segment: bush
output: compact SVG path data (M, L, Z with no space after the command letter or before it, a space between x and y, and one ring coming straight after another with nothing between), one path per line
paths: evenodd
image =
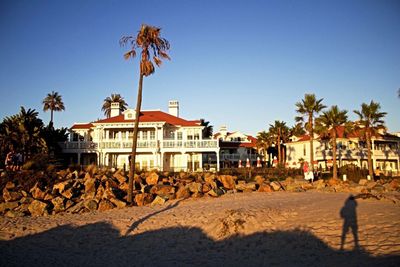
M30 159L25 162L22 167L23 170L46 170L48 166L49 158L47 154L37 154Z

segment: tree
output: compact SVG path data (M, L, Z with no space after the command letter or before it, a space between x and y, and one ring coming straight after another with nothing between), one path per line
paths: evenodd
M205 121L205 119L200 119L200 125L204 127L202 131L202 138L211 138L213 134L213 126L208 124L210 123L209 121Z
M132 206L133 202L133 181L135 170L137 138L138 133L139 119L141 108L142 96L143 78L153 74L155 70L153 62L158 66L162 64L162 59L170 59L167 53L170 47L169 42L165 39L160 37L160 28L155 27L143 24L136 37L130 36L125 36L121 38L120 43L122 45L130 45L131 50L124 54L124 58L127 59L134 58L136 54L136 49L141 49L140 62L140 71L136 110L134 129L132 150L130 167L129 178L129 184L127 200Z
M264 157L268 154L268 149L272 144L272 139L269 133L270 132L263 131L261 132L259 132L257 136L257 143L256 143L258 150L263 152L261 153L265 156ZM266 158L265 159L266 161Z
M317 133L331 141L332 148L333 168L333 178L337 180L337 166L336 162L337 154L337 145L336 140L338 136L338 131L340 126L345 126L345 135L348 131L349 127L347 114L347 110L341 110L335 105L328 110L323 112L322 115L315 120L315 129Z
M314 130L314 116L320 112L327 107L321 104L324 98L317 100L314 94L305 94L305 98L295 104L297 108L296 112L300 114L300 116L295 117L296 122L304 123L304 126L310 136L310 159L311 163L310 163L312 172L314 169L314 152L313 148Z
M289 129L286 125L286 123L285 122L276 120L273 125L271 123L269 129L269 134L274 140L278 153L278 163L281 164L283 163L282 150L281 144L282 140L283 137L288 135Z
M56 92L52 91L51 93L47 94L47 95L43 100L42 102L43 106L43 111L45 112L49 110L51 111L51 119L49 125L53 126L53 112L56 111L62 111L66 109L62 100L62 96L57 93L59 92Z
M122 98L120 94L110 94L112 95L104 99L103 105L102 107L102 111L104 111L104 115L108 118L110 117L111 113L111 103L116 102L120 103L119 104L119 108L120 112L122 112L126 110L128 106L123 97Z
M353 110L359 116L359 120L356 123L356 128L359 132L361 136L365 138L367 147L368 159L368 165L369 173L370 177L373 177L373 168L371 150L371 139L373 135L377 135L379 130L385 129L383 117L384 118L387 113L385 112L380 112L380 108L381 108L380 104L375 102L371 100L370 104L363 103L361 106L361 110Z

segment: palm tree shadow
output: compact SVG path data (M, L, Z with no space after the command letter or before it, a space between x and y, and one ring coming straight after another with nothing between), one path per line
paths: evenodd
M354 243L354 250L360 250L359 244L358 233L357 212L356 213L357 202L354 196L350 195L346 200L343 207L341 208L340 213L341 218L343 218L343 225L341 239L341 244L340 249L343 250L345 243L347 233L351 230L353 235Z
M160 210L150 214L132 223L132 225L130 226L125 234L125 236L126 236L133 231L142 223L152 217L158 214L174 208L177 207L182 200L182 199L177 201L173 204L169 205L163 209Z

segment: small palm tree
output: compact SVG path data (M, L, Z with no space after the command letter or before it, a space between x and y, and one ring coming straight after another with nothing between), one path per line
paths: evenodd
M52 91L51 93L47 94L47 95L43 100L42 102L43 106L43 111L45 112L49 110L51 111L51 119L49 125L53 126L53 112L56 111L62 111L66 109L62 100L62 96L57 93L59 92L56 92Z
M111 114L111 103L116 102L118 102L120 108L119 108L121 112L125 111L127 109L128 105L125 101L123 97L122 98L120 94L110 94L112 95L106 98L105 98L103 103L102 110L107 118L109 118Z
M324 137L328 138L331 142L332 147L333 169L333 178L337 180L337 166L336 162L337 154L337 147L336 140L338 136L338 130L340 126L345 126L345 134L349 128L347 117L347 110L341 110L335 105L328 110L323 112L322 115L315 120L315 129L317 133Z
M283 138L288 135L289 129L286 125L286 123L285 122L276 120L273 125L271 124L270 123L269 132L270 136L274 138L277 150L278 150L278 163L281 164L283 163L282 150L281 145L281 141L283 141Z
M297 106L296 112L300 114L300 116L295 117L296 122L304 123L305 128L308 132L310 136L310 152L311 170L314 171L314 152L313 148L314 130L314 116L320 112L327 107L322 104L323 98L318 100L316 98L314 94L305 94L304 99L296 103L296 108Z
M202 131L202 138L211 138L211 137L213 134L213 126L208 124L210 123L209 121L205 121L205 119L200 119L200 125L204 127Z
M141 49L140 62L140 67L139 86L138 90L135 121L133 137L133 141L131 159L129 177L129 184L127 200L131 204L133 204L133 181L135 170L135 163L137 140L139 121L139 117L141 109L142 96L143 78L153 74L155 70L153 62L158 66L162 64L162 59L170 59L167 53L170 47L169 42L165 39L160 37L160 28L155 27L143 24L136 37L130 36L125 36L121 38L120 43L122 45L131 45L131 50L124 54L124 59L129 59L135 57L137 48Z
M356 126L360 133L362 137L364 137L366 141L368 157L368 165L369 173L370 177L373 177L373 169L371 147L371 139L373 135L377 135L379 129L385 129L383 117L384 118L387 113L385 112L380 112L380 104L375 102L371 100L370 104L362 103L360 111L354 109L354 111L359 117L359 121L356 122Z
M259 132L257 136L257 140L256 145L258 149L264 156L264 160L268 160L266 158L266 156L268 153L268 148L271 146L273 142L269 132L263 131L261 132Z

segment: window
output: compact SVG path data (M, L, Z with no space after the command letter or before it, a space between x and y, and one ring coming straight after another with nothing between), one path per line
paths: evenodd
M150 140L155 140L155 131L150 131Z
M142 140L147 140L148 138L148 132L147 131L143 131L142 134Z
M177 134L177 138L178 140L182 140L183 134L182 136L182 132L178 132Z
M199 140L200 138L200 137L199 133L195 133L194 138L195 140Z

